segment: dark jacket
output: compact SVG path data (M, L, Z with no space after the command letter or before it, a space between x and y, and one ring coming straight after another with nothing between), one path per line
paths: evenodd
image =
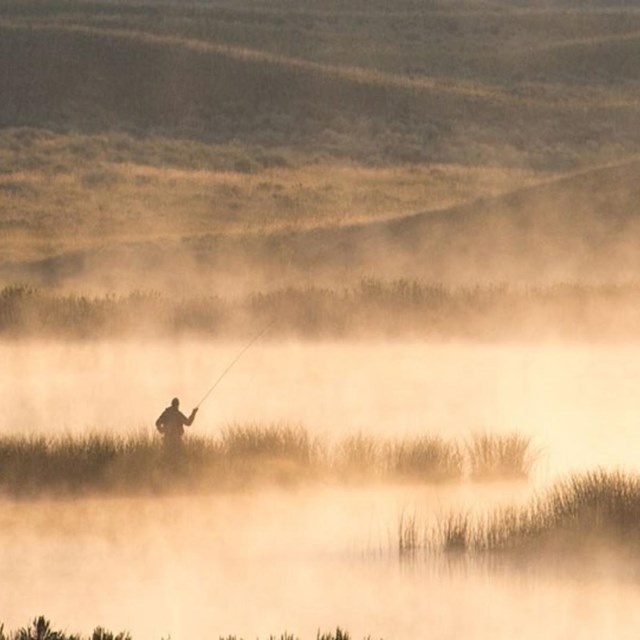
M180 438L184 433L184 426L191 426L195 417L195 409L191 414L188 419L177 407L169 406L162 413L155 423L159 432L169 438Z

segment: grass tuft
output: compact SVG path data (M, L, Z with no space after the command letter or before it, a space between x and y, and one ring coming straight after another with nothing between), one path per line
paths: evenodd
M355 480L367 477L383 477L385 473L384 468L384 444L373 436L360 433L349 435L339 441L334 449L334 461L333 465L334 471L338 477L348 480Z
M434 482L446 481L461 478L463 474L463 457L456 442L448 442L437 436L424 436L390 444L390 459L393 475L412 480L426 480Z
M538 453L532 450L531 439L523 435L515 433L502 435L482 433L473 435L466 445L471 477L477 480L524 479L528 476L536 460Z
M600 548L627 552L636 557L640 551L640 476L599 470L575 475L554 485L548 492L520 508L511 507L498 509L480 518L472 518L468 513L450 513L439 521L433 530L416 525L416 519L399 518L398 547L401 556L415 555L418 550L443 552L448 554L465 552L481 557L498 554L516 558L526 557L530 554L566 558L587 555Z
M521 510L509 509L495 514L488 522L478 538L477 549L485 551L521 551L548 548L554 550L583 550L588 544L613 543L637 547L640 533L640 477L621 473L599 470L570 477L557 484L545 495Z
M317 444L301 426L284 424L265 425L250 423L251 424L232 425L223 429L220 440L223 454L232 458L243 457L256 457L282 459L286 458L301 464L309 464L316 461L318 450Z
M469 515L465 513L451 513L441 519L439 523L439 529L442 547L445 552L450 553L460 553L465 551L469 548L471 528Z

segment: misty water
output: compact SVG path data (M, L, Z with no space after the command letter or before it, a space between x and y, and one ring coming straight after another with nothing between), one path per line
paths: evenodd
M589 571L552 573L526 570L491 571L484 567L423 560L414 564L399 561L395 551L397 523L402 514L417 514L427 522L454 508L481 512L495 505L520 503L565 473L599 467L637 470L640 364L640 347L620 345L496 345L402 343L288 343L257 344L239 361L203 406L192 430L212 437L225 425L250 421L298 423L326 440L357 432L393 437L429 433L462 439L479 430L497 433L517 431L530 436L542 455L529 483L345 487L330 485L186 496L0 501L0 619L12 630L41 612L69 630L87 632L97 625L130 630L135 638L182 638L236 634L249 638L289 631L306 638L340 624L357 637L413 639L433 638L632 638L640 622L637 582L622 579L600 560ZM1 434L33 434L152 431L155 418L176 394L187 411L200 399L244 345L189 342L129 343L7 343L0 346Z

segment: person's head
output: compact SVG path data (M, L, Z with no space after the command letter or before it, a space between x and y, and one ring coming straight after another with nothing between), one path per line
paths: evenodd
M176 397L172 399L171 404L172 407L177 408L179 407L179 399Z

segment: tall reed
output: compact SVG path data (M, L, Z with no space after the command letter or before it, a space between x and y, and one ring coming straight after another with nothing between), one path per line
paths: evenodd
M399 519L398 546L401 555L415 555L417 551L462 552L483 556L500 554L518 557L531 553L537 554L558 553L569 556L602 547L619 549L640 553L640 476L598 470L576 475L561 481L523 507L510 507L497 509L480 517L473 517L464 512L453 512L440 519L435 526L423 526L412 520L408 528L406 518Z
M503 434L476 433L466 442L467 457L470 468L470 475L473 479L482 480L527 478L538 456L538 452L533 449L530 438L517 433Z
M294 483L318 480L345 482L400 481L422 483L452 482L464 479L467 451L461 443L433 435L398 438L382 438L364 434L348 435L333 442L312 435L300 425L241 423L225 426L216 437L185 436L181 447L175 450L165 448L160 437L145 432L126 436L100 433L77 436L0 436L0 492L16 495L36 495L40 493L80 493L90 491L123 492L155 492L189 489L212 490L255 485L261 482ZM513 457L500 464L499 457L495 466L508 469L507 479L524 476L529 470L528 466L516 472Z

